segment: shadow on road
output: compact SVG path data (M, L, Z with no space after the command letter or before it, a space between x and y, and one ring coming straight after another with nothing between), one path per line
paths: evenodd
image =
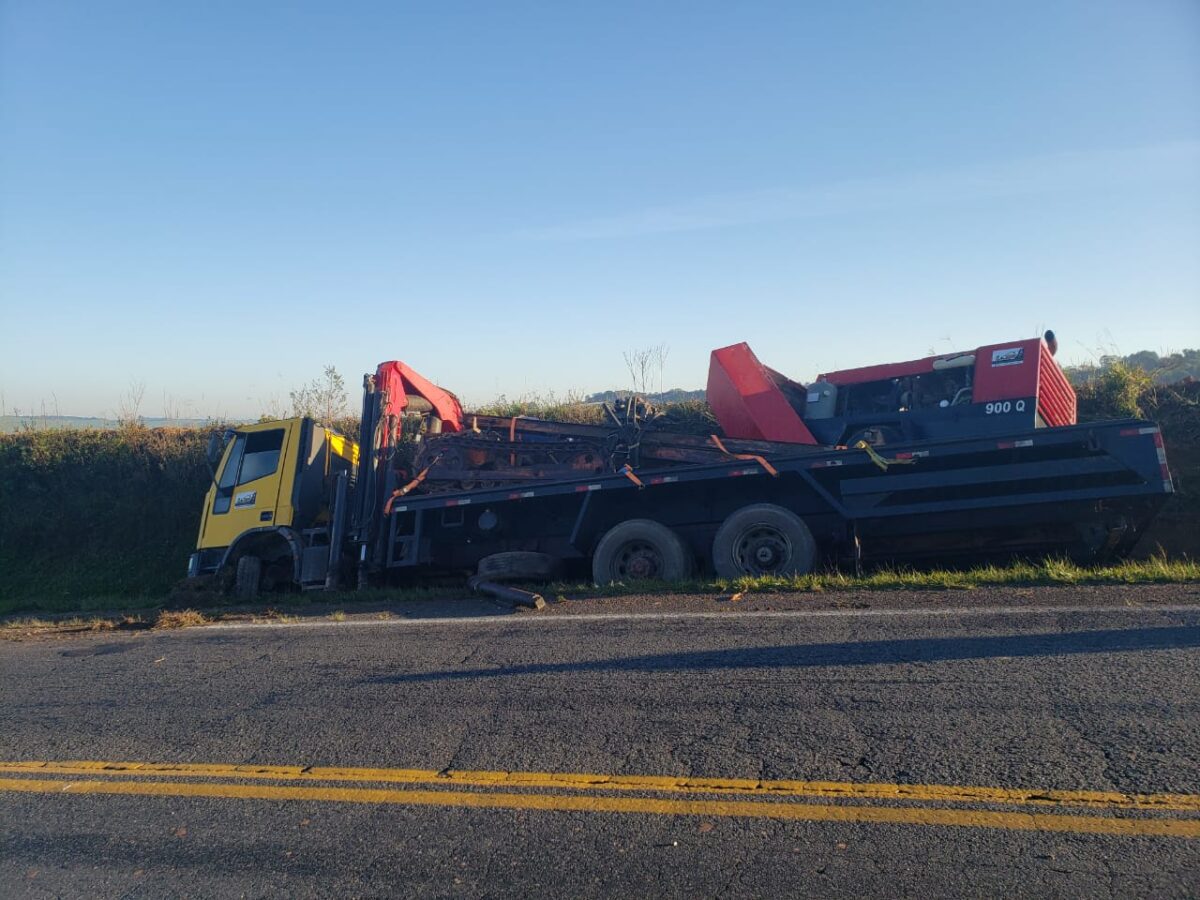
M853 642L843 642L689 651L572 662L554 662L391 675L370 679L376 683L402 683L579 672L654 672L690 670L774 669L924 663L1009 657L1048 657L1096 653L1111 653L1200 647L1200 626L1164 627L1100 630L957 638L922 638Z

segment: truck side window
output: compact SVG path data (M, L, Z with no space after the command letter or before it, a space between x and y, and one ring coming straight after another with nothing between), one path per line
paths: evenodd
M238 434L230 450L225 466L220 475L213 507L213 514L223 514L229 511L235 487L272 474L278 467L284 434L282 429L244 434Z
M219 479L213 509L214 514L227 513L230 507L233 490L241 464L246 441L246 435L237 435L234 442L229 451L226 462Z
M278 466L284 435L283 429L248 434L237 485L241 485L272 474Z

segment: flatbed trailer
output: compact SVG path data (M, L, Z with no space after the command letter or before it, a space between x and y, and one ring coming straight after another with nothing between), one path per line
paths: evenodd
M726 577L805 574L821 564L974 560L1058 554L1089 562L1129 554L1173 490L1159 429L1146 421L1124 420L1076 424L1075 395L1054 358L1054 336L1047 336L953 355L834 373L805 387L763 366L744 343L714 351L707 396L715 421L672 419L632 395L602 407L602 421L575 423L465 414L454 396L395 359L365 375L357 444L307 417L256 423L214 437L206 454L212 476L188 573L231 580L238 596L253 597L261 590L384 584L439 572L514 577L589 573L596 583L641 579L680 580L700 571Z
M795 452L767 457L743 454L715 463L642 469L519 485L394 497L384 506L367 502L355 527L360 583L416 572L473 570L484 557L512 551L533 551L584 567L590 559L597 582L633 577L677 577L695 567L720 574L790 571L779 563L783 552L808 553L807 568L818 558L839 563L1058 554L1094 562L1129 553L1173 489L1158 427L1141 420L1117 420L984 437L853 448L795 447Z

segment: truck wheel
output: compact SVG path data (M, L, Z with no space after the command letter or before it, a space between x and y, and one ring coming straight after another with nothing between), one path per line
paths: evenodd
M765 575L787 576L807 573L812 570L816 556L816 546L810 530L802 519L785 508L770 504L754 504L735 511L725 521L718 530L713 543L712 558L717 575L724 578Z
M602 537L593 556L593 581L599 585L632 580L652 579L666 581L679 581L689 576L693 570L694 560L688 547L674 531L655 521L646 519L632 519L617 524Z
M257 597L259 593L262 573L262 562L259 557L251 555L241 556L238 561L236 569L235 588L235 596L240 599L251 600Z
M560 573L562 563L557 557L544 553L524 551L510 551L493 554L482 559L478 563L477 572L480 577L493 580L504 579L552 579Z

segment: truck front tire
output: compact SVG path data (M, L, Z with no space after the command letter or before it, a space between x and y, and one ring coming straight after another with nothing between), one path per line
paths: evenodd
M601 586L616 582L644 580L679 581L691 576L694 566L694 559L687 545L674 531L658 522L647 519L632 519L620 523L609 530L601 539L593 556L593 581Z
M235 588L235 596L240 599L247 600L254 600L259 595L262 572L262 562L259 557L251 555L241 556L238 561L236 569Z
M713 563L717 575L724 578L767 575L786 576L804 574L812 570L816 559L816 546L810 530L801 518L785 508L771 504L754 504L735 511L725 521L718 530L713 541Z

